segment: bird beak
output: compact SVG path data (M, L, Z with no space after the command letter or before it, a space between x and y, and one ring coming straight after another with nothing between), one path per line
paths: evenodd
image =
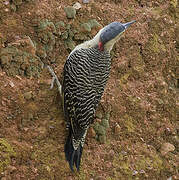
M133 21L126 23L122 24L125 28L126 29L132 24L137 21L133 20Z

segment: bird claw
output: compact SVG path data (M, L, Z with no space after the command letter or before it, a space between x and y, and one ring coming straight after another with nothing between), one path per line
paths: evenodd
M60 94L61 96L62 94L61 90L62 88L60 81L59 82L58 78L55 73L53 69L51 68L53 67L47 66L48 69L52 76L51 84L50 88L51 90L54 86L54 84L55 80L58 88L58 90Z

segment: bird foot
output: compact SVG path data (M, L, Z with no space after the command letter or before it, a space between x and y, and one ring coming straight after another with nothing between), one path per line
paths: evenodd
M58 88L58 92L59 90L60 95L62 95L62 86L59 80L58 79L58 78L55 73L53 69L51 69L53 68L48 65L47 67L52 76L51 84L50 88L51 90L54 86L54 84L55 80Z

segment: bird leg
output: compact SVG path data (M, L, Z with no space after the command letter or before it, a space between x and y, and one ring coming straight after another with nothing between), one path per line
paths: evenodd
M62 86L59 80L58 79L58 78L55 73L53 69L51 69L53 68L48 65L47 67L52 76L52 79L50 89L52 89L54 85L55 80L58 88L58 90L59 92L62 97Z

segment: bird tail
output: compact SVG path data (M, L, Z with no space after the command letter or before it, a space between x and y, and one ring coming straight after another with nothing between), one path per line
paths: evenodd
M81 145L81 142L79 145L76 151L74 148L72 142L72 130L73 129L69 128L69 134L66 141L64 149L65 153L66 160L68 161L71 171L74 172L74 171L73 167L75 163L75 165L77 169L78 172L79 170L80 164L83 148Z

